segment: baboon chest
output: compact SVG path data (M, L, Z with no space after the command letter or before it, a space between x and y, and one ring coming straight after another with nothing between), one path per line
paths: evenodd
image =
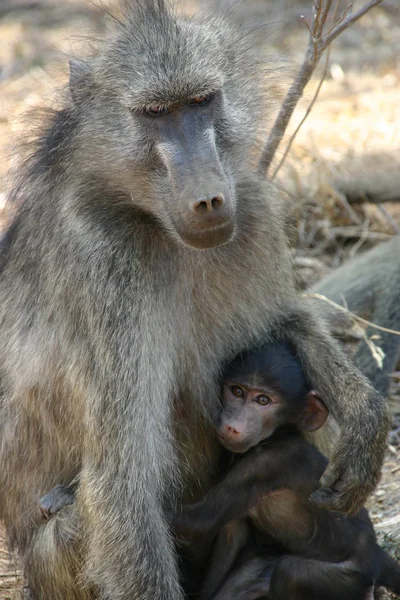
M179 335L177 350L178 387L175 404L174 418L180 461L186 486L194 496L186 497L186 501L192 501L212 484L215 475L219 444L216 440L212 421L219 410L219 390L218 381L221 367L225 361L234 357L237 353L266 338L276 316L287 301L270 272L271 263L254 259L255 250L250 247L242 262L227 259L223 266L219 260L219 272L213 265L178 286L171 325ZM254 243L260 252L259 242L255 236Z

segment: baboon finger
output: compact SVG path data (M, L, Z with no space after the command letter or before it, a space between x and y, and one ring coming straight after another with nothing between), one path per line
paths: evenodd
M331 479L324 477L321 481L323 486L311 495L310 500L318 507L334 511L342 512L348 514L356 513L364 504L370 494L373 490L375 486L359 478L353 474L349 477L341 477L337 479L329 486L325 484Z

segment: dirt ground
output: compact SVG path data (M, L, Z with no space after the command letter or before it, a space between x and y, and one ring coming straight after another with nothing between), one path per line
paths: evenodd
M294 259L301 286L311 283L352 256L398 233L400 224L400 13L397 0L385 0L381 8L374 10L344 34L332 47L328 74L317 101L294 143L288 158L278 175L279 182L287 191L298 233L293 242ZM4 207L8 171L12 162L16 140L27 138L30 118L21 119L30 108L55 105L55 90L67 81L67 63L70 56L86 50L88 36L95 27L96 35L102 35L101 9L94 3L77 0L0 0L0 219ZM260 28L259 43L267 48L273 60L284 58L287 63L271 92L282 91L290 77L290 64L299 65L306 45L307 32L300 15L310 16L311 0L242 0L237 7L238 19L273 25ZM391 399L394 423L381 483L368 504L381 543L400 560L400 374L393 375ZM20 599L21 576L4 543L0 548L0 600ZM393 201L382 204L349 205L350 190L357 190L378 198L387 193ZM310 85L290 124L288 137L302 117L318 81L318 76ZM283 143L277 158L283 153Z

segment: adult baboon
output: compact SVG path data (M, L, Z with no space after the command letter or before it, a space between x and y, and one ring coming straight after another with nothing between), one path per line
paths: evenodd
M389 329L400 330L400 235L396 235L388 242L382 244L346 263L327 277L312 287L310 291L322 294L339 304L345 302L350 311L354 312L378 325ZM368 336L377 335L381 338L378 342L384 353L382 369L378 366L370 350L364 341L360 342L355 358L357 364L364 374L370 379L377 390L386 396L389 390L390 375L394 370L399 357L400 337L389 333L381 332L371 327L367 331ZM343 313L339 313L333 308L330 314L342 317Z
M223 361L278 329L293 341L310 380L342 427L342 434L324 481L326 505L345 510L358 508L377 482L383 457L388 423L386 404L344 356L307 304L296 297L277 194L272 185L246 175L263 105L259 86L262 70L250 47L250 38L212 18L187 20L173 15L160 0L134 3L90 63L72 62L70 82L71 102L54 114L25 169L21 171L13 194L19 209L3 255L0 320L0 375L2 394L0 420L0 517L4 520L13 543L22 551L34 599L81 600L95 593L100 600L156 599L175 600L181 597L168 519L182 482L188 499L196 499L212 482L218 446L208 420L217 409L219 368ZM68 483L79 475L76 514L80 538L61 539L61 550L49 546L51 522L39 528L38 499L56 484ZM81 581L88 583L87 591L80 590Z

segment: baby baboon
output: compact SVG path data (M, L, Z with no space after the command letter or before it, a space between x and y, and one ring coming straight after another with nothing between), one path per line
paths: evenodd
M18 209L1 263L0 316L0 516L24 559L34 599L79 600L93 594L102 600L178 600L181 596L169 519L180 488L186 491L185 499L195 500L211 485L216 471L218 445L207 423L218 409L218 378L220 365L254 343L268 339L273 327L293 341L309 378L343 429L323 483L330 491L323 499L328 506L343 510L357 509L377 482L384 454L389 415L384 401L350 363L316 317L310 303L297 298L282 220L280 199L273 185L248 174L264 105L261 90L263 67L251 48L251 38L212 17L185 18L176 15L159 0L132 2L90 61L71 63L70 102L53 114L24 169L20 168L12 196ZM74 557L48 559L48 536L52 521L42 525L36 500L55 485L69 482L79 475L76 508L81 543L70 548Z
M255 600L266 595L273 600L306 600L313 598L332 600L365 600L372 598L375 582L400 593L400 566L377 545L373 528L365 509L348 517L316 507L309 501L309 494L318 487L318 482L327 462L318 450L305 440L303 433L318 430L324 423L329 413L323 403L310 388L292 346L283 342L264 346L242 354L230 364L224 374L222 410L218 421L217 432L221 444L232 453L227 459L228 469L220 482L197 503L183 506L175 521L179 533L210 535L219 532L206 582L201 595L201 600ZM259 520L271 543L261 542L257 528Z

